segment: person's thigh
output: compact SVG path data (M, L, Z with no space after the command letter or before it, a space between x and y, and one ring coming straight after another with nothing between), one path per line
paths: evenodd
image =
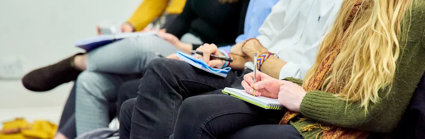
M174 138L179 139L208 138L223 138L228 136L243 128L260 124L277 124L283 114L283 111L267 110L261 108L250 104L236 98L222 94L217 95L203 95L191 97L185 100L180 108L180 109L174 132Z
M162 59L154 59L148 66L144 75L140 82L135 110L133 113L132 121L131 134L132 138L147 138L151 137L164 138L168 138L174 128L174 124L181 101L188 97L205 93L211 91L229 86L233 83L238 75L236 71L230 71L226 78L211 74L202 70L198 69L183 61L180 61L160 58Z
M145 67L151 60L159 57L159 55L166 56L170 54L174 53L178 50L175 46L153 34L149 35L144 35L139 37L131 38L124 39L96 49L88 53L87 70L91 71L106 72L124 74L130 74L139 73L143 72Z
M290 125L266 124L268 125L257 125L244 128L229 136L228 138L231 139L276 139L280 138L285 139L301 139L303 138L296 129L296 128Z

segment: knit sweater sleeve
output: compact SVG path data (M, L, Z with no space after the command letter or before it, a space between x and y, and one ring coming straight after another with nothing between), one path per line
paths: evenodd
M402 43L402 53L399 58L397 64L397 68L392 86L390 91L383 89L379 93L380 99L378 102L370 104L366 113L364 108L361 107L359 102L349 102L331 93L317 90L308 92L302 102L300 110L303 116L322 122L342 127L369 131L374 132L389 132L393 130L401 118L411 98L419 81L425 70L424 27L423 22L425 22L425 2L421 2L415 0L415 2L410 15L408 14L405 18L403 27ZM403 40L407 35L407 39Z
M128 20L127 22L131 23L135 28L136 31L140 31L142 30L157 17L161 16L168 4L168 0L144 0L139 6L133 14Z

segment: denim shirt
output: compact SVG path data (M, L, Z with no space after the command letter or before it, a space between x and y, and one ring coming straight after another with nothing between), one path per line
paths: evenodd
M244 33L240 35L236 38L236 43L240 43L250 38L254 38L258 36L259 35L259 31L258 31L260 27L263 23L266 18L271 12L272 7L280 0L250 0L246 14L244 25ZM230 52L232 46L225 46L223 47L218 48L222 50L223 50L227 52Z

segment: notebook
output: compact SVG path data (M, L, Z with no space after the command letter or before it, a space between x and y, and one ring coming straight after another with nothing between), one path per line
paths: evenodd
M280 110L284 108L283 105L280 104L277 99L274 99L260 96L258 97L249 94L245 91L240 89L230 88L227 87L222 90L222 93L227 94L242 100L255 105L261 107L265 109Z
M101 35L83 40L76 42L75 45L80 48L87 50L85 51L90 51L97 48L108 44L113 42L121 40L125 38L130 38L143 36L156 34L154 33L156 32L139 32L137 33L123 33L117 34Z
M178 57L182 60L197 68L207 72L224 78L227 77L228 72L232 69L229 67L228 67L221 69L213 68L209 66L203 60L194 58L192 55L189 55L185 53L181 52L177 52L177 57Z

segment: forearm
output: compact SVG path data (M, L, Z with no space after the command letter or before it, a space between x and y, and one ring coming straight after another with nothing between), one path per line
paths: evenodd
M179 49L185 53L191 53L193 49L193 45L191 44L185 43L180 41L175 44L174 45Z
M282 67L285 66L286 62L282 60L275 56L271 56L265 61L264 62L260 68L261 71L274 78L279 79L279 77Z
M389 132L396 126L398 122L401 117L403 110L407 104L409 100L399 100L396 98L397 96L390 95L383 98L380 101L370 105L366 114L365 109L361 107L360 102L351 102L347 103L344 99L337 96L335 94L321 91L311 91L306 94L302 102L300 110L303 115L308 118L326 123L340 127L348 128L352 128L362 130L374 132ZM400 106L394 106L390 104L396 103ZM406 98L404 97L398 96L398 98Z

